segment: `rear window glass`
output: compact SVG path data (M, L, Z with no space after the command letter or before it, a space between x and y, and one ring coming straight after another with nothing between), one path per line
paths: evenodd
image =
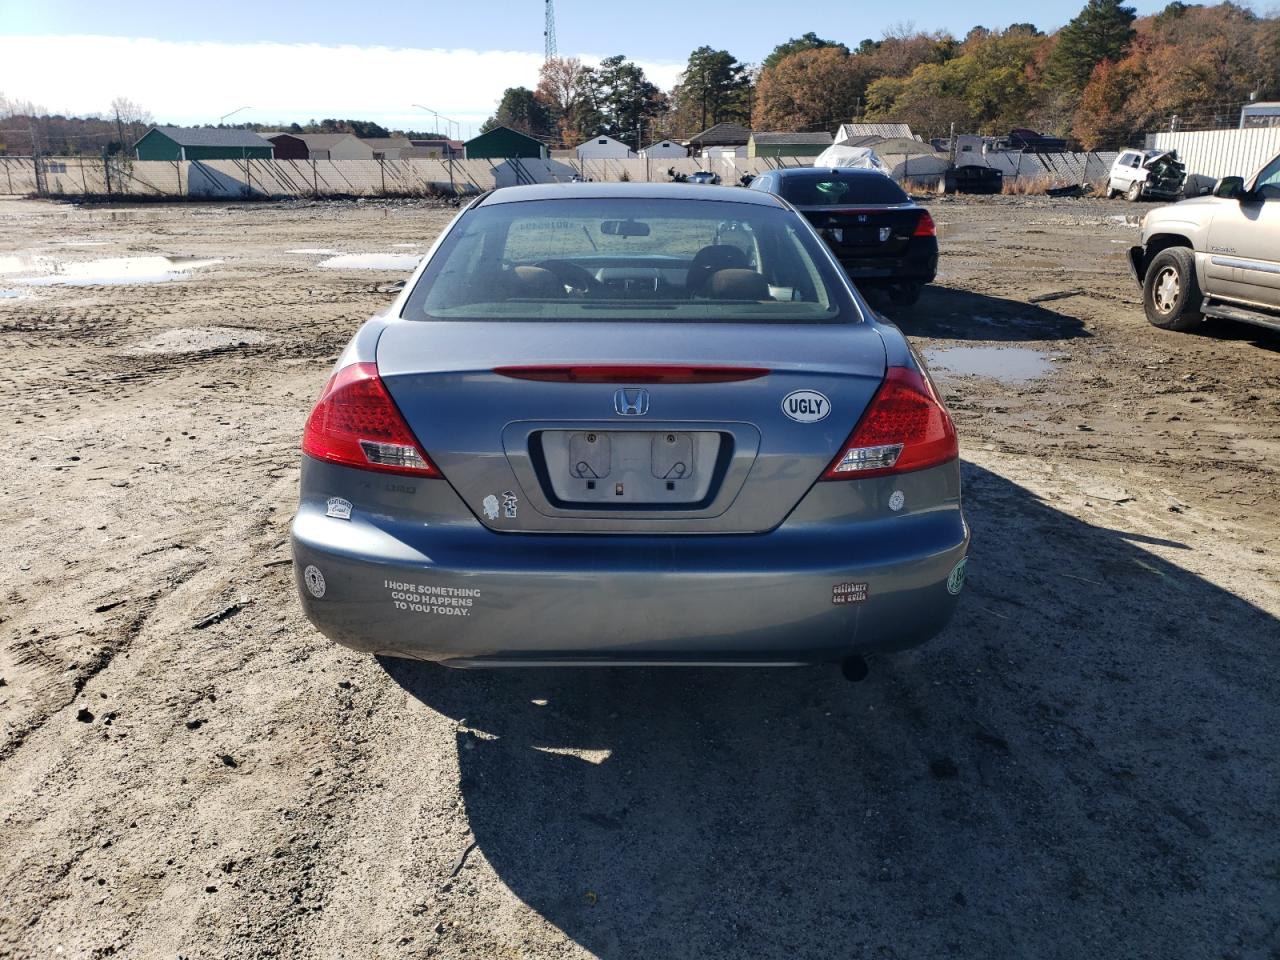
M798 206L840 205L855 204L894 204L910 202L908 196L893 180L886 176L875 174L856 175L816 174L801 176L789 176L781 178L780 194L787 201Z
M404 316L412 319L716 321L805 323L855 321L860 316L821 242L793 211L751 203L673 199L600 198L526 201L483 205L464 213L437 250L408 298Z

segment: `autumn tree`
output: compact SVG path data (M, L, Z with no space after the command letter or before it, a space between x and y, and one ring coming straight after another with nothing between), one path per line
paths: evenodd
M1047 39L1020 26L1001 31L972 30L955 55L941 62L925 62L916 67L907 78L887 76L876 80L867 87L867 117L911 123L916 132L929 136L945 135L954 121L959 130L996 134L1026 123L1036 107L1038 91L1038 67Z
M868 77L864 66L842 46L830 45L806 49L790 54L769 67L762 69L756 86L751 126L757 130L821 129L833 126L852 118L866 89Z
M1277 91L1274 21L1264 21L1248 10L1230 3L1209 7L1172 4L1156 16L1137 21L1135 37L1126 56L1113 65L1108 60L1096 67L1083 91L1072 121L1072 132L1088 147L1126 146L1140 132L1170 127L1175 116L1182 127L1233 125L1238 118L1239 104L1253 95Z
M787 41L776 46L770 54L764 58L760 65L761 73L771 69L783 60L793 54L809 50L829 48L836 48L842 51L847 55L850 51L844 44L823 39L810 30L798 38L792 38Z
M576 145L596 133L602 122L596 99L596 73L576 58L552 58L542 64L535 96L546 109L557 141L566 146Z

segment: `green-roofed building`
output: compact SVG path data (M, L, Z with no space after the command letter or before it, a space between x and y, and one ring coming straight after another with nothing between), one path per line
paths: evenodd
M272 159L275 153L272 143L252 131L239 129L209 128L154 127L135 143L135 155L138 160L167 160Z
M547 146L533 137L507 127L499 126L468 141L464 145L465 159L508 159L513 158L548 159Z

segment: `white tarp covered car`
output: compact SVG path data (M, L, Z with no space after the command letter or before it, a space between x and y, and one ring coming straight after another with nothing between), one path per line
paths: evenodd
M813 167L872 169L888 176L891 172L889 166L870 148L833 145L814 158Z

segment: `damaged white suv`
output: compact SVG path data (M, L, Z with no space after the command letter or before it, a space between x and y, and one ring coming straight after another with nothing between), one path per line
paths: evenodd
M1146 198L1177 200L1181 198L1186 180L1185 165L1179 162L1175 151L1129 149L1121 152L1110 169L1106 194L1109 199L1122 195L1131 203Z
M1226 177L1219 181L1212 196L1197 197L1151 210L1142 220L1141 244L1129 249L1130 269L1142 287L1145 313L1151 324L1164 329L1183 331L1196 327L1207 317L1229 319L1280 330L1280 156L1275 157L1251 178Z

